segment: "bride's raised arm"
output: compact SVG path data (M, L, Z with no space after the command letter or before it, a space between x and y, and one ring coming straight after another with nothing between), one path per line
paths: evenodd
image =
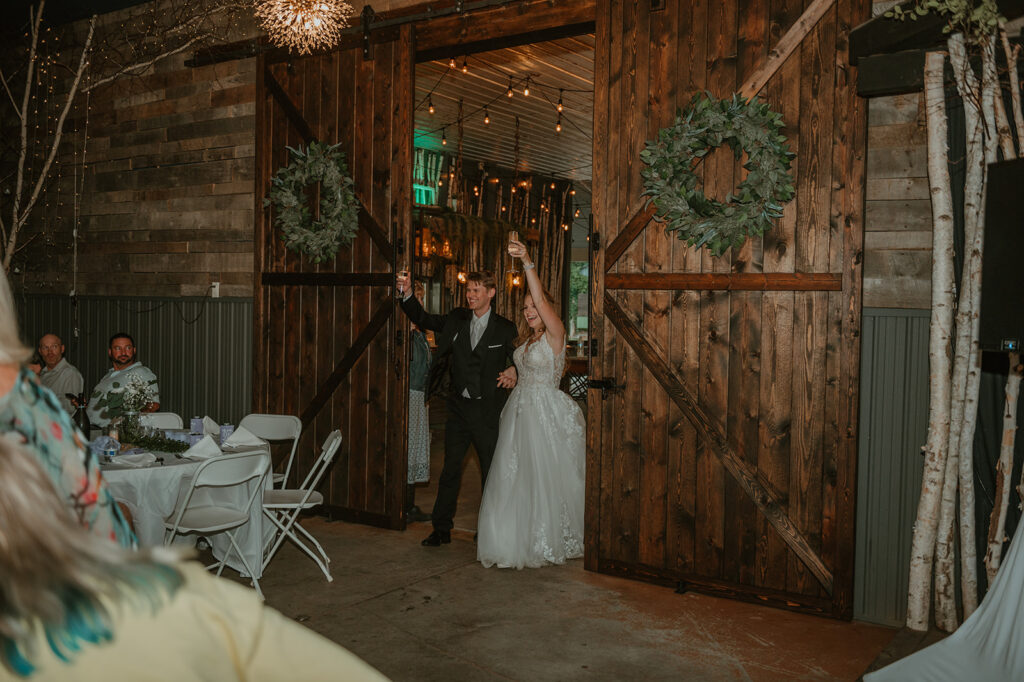
M536 271L535 263L530 259L526 245L514 239L509 242L508 252L511 256L520 258L522 262L531 297L545 327L545 334L549 344L556 352L564 347L566 334L564 325L558 313L545 294L543 286Z

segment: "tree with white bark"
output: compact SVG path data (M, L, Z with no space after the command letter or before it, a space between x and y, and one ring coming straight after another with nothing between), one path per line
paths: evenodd
M947 18L948 55L965 114L966 166L964 218L965 250L959 297L955 295L953 264L953 223L948 151L944 72L946 53L934 52L926 56L925 93L928 122L928 165L933 214L932 308L929 351L930 373L930 411L922 490L915 524L910 569L907 626L918 631L929 628L931 584L935 584L935 620L937 627L951 632L959 625L958 609L966 619L978 606L973 449L981 371L978 340L984 234L984 202L988 164L1018 155L1003 100L994 57L998 38L1010 63L1009 84L1015 125L1019 135L1024 129L1015 52L1010 48L1003 20L993 0L926 0L910 11L917 15L935 11ZM990 530L987 558L994 557L995 569L987 562L991 576L997 568L1004 533L1006 494L1001 493L994 516L996 527ZM960 609L956 602L955 567L957 546L960 552ZM973 53L980 57L981 73L975 71L970 58ZM895 10L892 16L909 17L906 10Z
M211 0L205 3L186 0L161 0L126 10L111 17L94 16L74 24L54 28L46 26L45 0L28 8L28 22L21 42L12 41L0 62L0 121L18 130L14 142L0 160L0 262L8 273L16 255L31 242L24 238L47 187L53 182L70 116L89 94L117 80L148 75L159 63L176 55L229 40L251 21L250 7L242 0ZM45 53L41 48L48 38L53 49ZM40 76L45 69L50 73L50 81ZM57 71L62 75L59 81L53 76Z

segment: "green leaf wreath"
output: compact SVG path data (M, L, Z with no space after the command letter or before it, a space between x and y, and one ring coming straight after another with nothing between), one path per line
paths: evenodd
M646 166L642 170L645 192L656 206L657 214L666 224L666 232L675 232L678 238L696 247L707 246L715 256L721 256L729 247L742 245L749 236L761 235L773 226L773 220L782 216L783 205L794 197L794 187L790 167L793 155L785 144L781 116L755 97L749 101L738 95L720 101L708 93L695 97L686 110L679 113L674 124L659 131L657 140L648 142L640 155ZM728 195L723 202L707 197L698 187L697 165L709 152L724 143L728 144L738 160L745 151L749 160L742 166L749 172L734 193Z
M313 263L321 263L335 257L341 245L350 245L357 232L359 204L354 194L353 185L340 144L332 145L315 141L309 144L306 150L287 147L293 159L288 165L279 169L273 177L269 197L264 200L264 206L272 205L275 212L275 223L282 231L282 238L289 249L306 254ZM306 198L306 188L316 181L320 183L319 219L314 220L310 203Z

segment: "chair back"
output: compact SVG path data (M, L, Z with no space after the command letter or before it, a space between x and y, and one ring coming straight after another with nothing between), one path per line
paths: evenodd
M304 493L302 500L302 504L306 503L308 499L316 489L320 481L339 451L342 440L341 430L333 430L324 441L321 453L308 473L300 488Z
M139 416L139 421L140 425L161 429L179 429L183 428L183 419L178 415L171 412L155 412L153 413L144 413Z
M202 487L212 487L225 488L244 485L255 479L259 479L253 487L244 505L218 504L218 506L229 507L245 513L249 512L257 495L262 495L266 477L270 469L270 455L265 450L230 454L225 454L207 459L196 469L186 494L178 507L174 524L175 531L179 527L181 519L191 502L196 489Z
M292 466L302 430L302 424L299 418L292 415L270 414L249 414L241 420L238 427L243 427L258 437L270 441L292 440L292 447L288 458L284 474L285 486Z

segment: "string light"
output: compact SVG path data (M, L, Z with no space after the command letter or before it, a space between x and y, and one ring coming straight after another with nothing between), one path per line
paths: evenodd
M485 126L490 124L490 119L488 110L486 106L484 108L484 122Z
M554 190L556 187L556 185L553 181L550 185L550 189Z
M523 94L527 97L530 95L530 77L527 77L525 83Z
M447 141L445 131L443 128L442 133L442 139L441 141L442 145L447 145Z
M463 69L461 69L464 74L468 73L468 61L466 57L465 56L463 61L462 68Z
M562 132L561 114L559 114L558 117L555 128L556 132Z
M571 196L575 196L576 192L576 190L575 189L571 189L569 193Z
M558 112L561 113L564 107L563 102L563 89L559 88L559 99L556 107Z
M432 115L435 114L435 108L432 102L432 97L428 95L428 113Z
M455 60L454 57L451 57L449 63L449 67L453 69L457 68L457 65Z
M512 78L513 77L509 76L509 80L507 92L507 97L511 98L515 95L514 94L512 87Z

